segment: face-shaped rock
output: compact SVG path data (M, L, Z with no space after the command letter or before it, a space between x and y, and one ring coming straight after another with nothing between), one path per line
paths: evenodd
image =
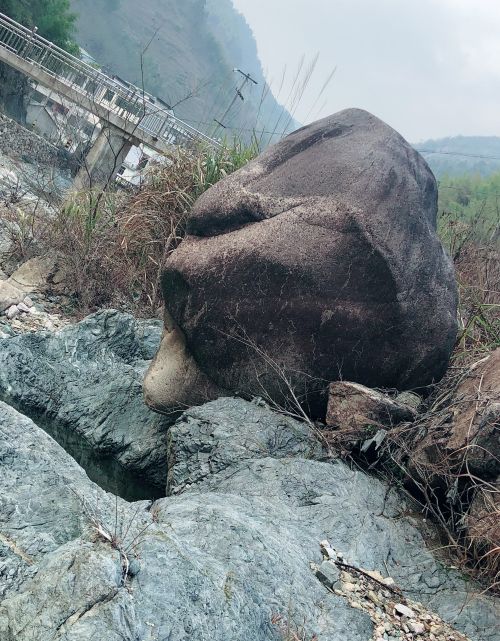
M217 394L217 388L268 397L280 403L293 392L303 401L327 381L344 379L375 387L414 388L442 377L455 339L457 295L452 266L436 235L437 191L435 179L422 157L394 130L367 112L351 108L296 131L234 174L215 185L197 201L189 221L188 236L169 258L163 278L163 294L172 322L167 323L166 340L173 342L168 327L175 327L192 367L203 372L204 397ZM182 395L182 403L199 402L199 389L192 383L193 377L161 375L169 358L169 349L163 349L150 369L145 385L147 401L154 407L173 406Z

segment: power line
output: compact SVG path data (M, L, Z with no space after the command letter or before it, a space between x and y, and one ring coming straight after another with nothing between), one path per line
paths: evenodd
M223 115L218 119L213 118L217 125L213 133L214 138L219 127L228 128L225 123L226 118L238 98L239 98L243 103L245 99L242 92L247 83L251 82L256 85L259 83L251 77L251 75L242 71L238 68L234 68L233 71L241 74L244 78L241 85L235 88L235 94L232 100Z
M500 162L500 157L496 156L492 156L486 155L465 153L449 151L441 150L432 150L422 149L415 147L416 151L420 153L434 154L455 156L462 157L467 157L480 159L499 160Z
M286 132L281 132L273 131L262 129L249 128L241 127L233 127L226 125L225 128L229 130L238 132L241 131L245 131L252 132L258 134L262 134L262 133L274 135L279 135ZM196 123L203 125L207 125L209 126L213 124L213 122L205 121L201 121L192 119L184 118L185 122Z
M435 150L421 149L416 147L412 147L420 153L446 155L458 157L467 157L480 159L495 160L500 161L500 156L495 156L457 152L441 150ZM280 132L261 129L226 126L224 128L233 131L247 131L259 134L279 135ZM185 118L186 121L189 122L207 125L211 125L211 122L194 120ZM281 132L283 134L286 132Z

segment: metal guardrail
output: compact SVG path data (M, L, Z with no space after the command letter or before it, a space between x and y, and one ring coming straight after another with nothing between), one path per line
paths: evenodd
M103 109L120 117L134 127L134 135L140 139L141 132L165 142L174 144L203 143L215 147L221 147L219 143L176 117L152 95L133 85L110 77L37 34L36 29L30 30L0 12L0 46L40 69L82 96L82 106L88 110L88 105L98 105Z

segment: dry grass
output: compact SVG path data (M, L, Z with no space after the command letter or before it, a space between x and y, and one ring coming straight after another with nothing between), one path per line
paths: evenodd
M455 265L459 287L460 301L459 319L460 323L460 331L454 358L454 364L470 361L474 359L479 355L500 346L500 249L497 243L493 242L487 243L475 241L471 241L463 249L455 261Z
M458 393L470 376L470 368L465 367L452 367L447 376L434 391L427 403L427 409L414 423L401 425L389 430L375 460L370 462L370 467L376 470L393 485L397 485L417 500L423 513L432 518L439 526L455 564L482 580L486 588L498 592L500 576L500 550L498 546L499 510L499 489L491 479L478 471L477 460L478 448L472 437L450 447L450 427L455 418L472 410L475 418L481 417L489 405L500 400L481 394L481 390L471 387L468 394ZM487 455L494 461L496 453L492 452ZM481 505L477 502L482 496L484 501Z
M492 588L500 592L500 487L497 480L497 484L482 484L476 488L469 512L465 521L465 534L464 543L467 553L467 558L476 560L475 569L489 581L493 580Z
M441 213L439 223L439 233L454 262L459 289L460 301L459 315L460 329L453 364L462 364L475 359L480 354L500 346L500 252L499 213L495 199L495 212L485 211L485 202L478 203L477 208L462 215L445 211Z

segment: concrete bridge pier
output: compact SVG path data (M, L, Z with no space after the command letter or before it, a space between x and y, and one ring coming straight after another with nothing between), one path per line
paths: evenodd
M124 160L132 147L140 144L137 139L106 122L83 162L74 180L73 187L75 191L96 187L105 188L113 184L117 174Z

